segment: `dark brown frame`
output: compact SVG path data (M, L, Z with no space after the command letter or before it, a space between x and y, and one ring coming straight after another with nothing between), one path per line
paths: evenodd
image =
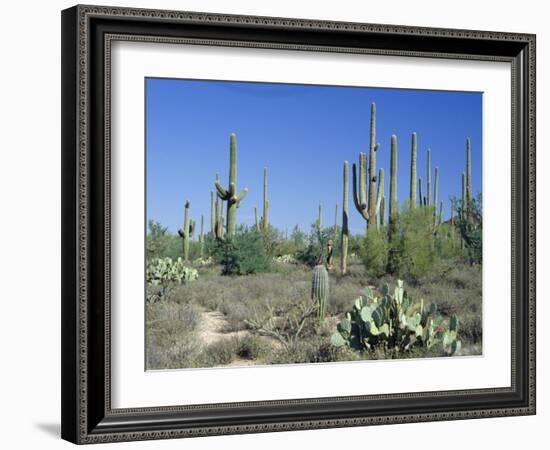
M62 437L76 443L87 443L366 425L535 414L535 35L524 34L244 16L90 6L76 6L62 12ZM198 45L239 46L325 52L338 52L497 61L508 61L512 67L512 193L512 385L505 388L448 391L255 402L128 409L112 409L110 399L110 95L110 43L114 40L135 40L152 42L191 43Z

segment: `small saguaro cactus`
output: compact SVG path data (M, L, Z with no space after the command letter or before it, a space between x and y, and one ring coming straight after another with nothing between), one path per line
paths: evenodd
M212 191L210 192L211 202L211 222L210 229L211 237L215 237L215 219L216 221L215 211L214 192Z
M216 194L215 203L215 209L214 232L214 236L217 240L221 240L223 237L223 222L222 215L223 205L223 201L220 201L220 199ZM219 176L220 175L216 174L216 182L219 182Z
M398 162L397 143L397 139L396 135L392 135L391 138L390 173L390 199L389 208L390 220L390 224L395 224L398 214L397 191L397 166Z
M348 161L344 161L343 178L343 192L342 221L341 244L341 271L344 275L347 271L347 258L349 238L348 220L349 208L348 203L349 205L348 195L349 191L348 172Z
M371 109L370 136L370 142L369 151L370 161L368 169L368 184L367 181L367 157L366 153L361 152L359 156L359 179L357 179L357 169L354 163L352 169L353 181L352 179L354 205L359 213L367 223L368 229L372 225L376 225L376 153L381 145L375 143L376 135L376 105L372 102Z
M417 173L417 137L416 132L413 132L411 142L411 155L410 178L410 190L409 199L411 208L416 208L416 199L417 191L416 193Z
M255 226L257 232L260 232L260 225L258 217L257 209L258 208L254 207Z
M189 247L190 237L194 234L195 222L189 218L189 214L190 206L190 202L186 201L184 206L184 221L183 228L178 230L178 235L182 238L183 242L183 260L188 262L189 258Z
M323 320L325 318L327 303L329 292L329 278L328 273L324 265L316 265L312 272L312 280L311 297L318 307L318 316L319 320Z
M201 215L201 228L199 237L200 249L200 257L202 258L204 255L204 244L205 240L204 229L204 217L205 216Z
M319 204L318 213L318 217L316 223L316 224L319 234L322 230L322 204Z
M229 177L229 184L228 189L224 189L218 181L215 184L218 197L227 202L227 222L226 229L228 236L233 237L236 232L236 211L239 207L241 202L249 191L246 188L237 195L237 140L235 134L230 134L230 154Z

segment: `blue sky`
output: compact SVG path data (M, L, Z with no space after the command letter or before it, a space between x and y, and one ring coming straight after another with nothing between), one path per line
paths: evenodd
M461 196L461 175L466 165L466 137L472 141L472 179L474 195L482 190L482 93L473 93L369 88L160 79L146 79L147 218L159 221L173 233L182 225L184 200L191 201L191 214L198 224L203 214L207 232L210 224L210 191L214 190L214 175L219 172L223 186L227 185L229 165L229 135L236 132L238 145L238 190L248 187L249 192L238 211L237 222L253 225L255 206L261 215L263 190L263 167L269 170L270 223L280 229L291 231L296 223L306 232L315 220L319 204L323 204L323 223L333 225L336 202L341 212L343 161L350 162L350 229L352 233L364 232L364 221L356 211L351 200L351 163L358 162L359 151L369 151L370 104L377 104L377 140L381 145L377 155L377 168L383 167L386 175L385 192L389 196L390 137L395 133L398 140L398 198L401 203L409 197L411 133L416 130L418 138L417 172L425 184L427 165L426 149L430 146L432 157L432 185L434 167L439 166L439 198L444 201L444 217L450 214L450 196Z

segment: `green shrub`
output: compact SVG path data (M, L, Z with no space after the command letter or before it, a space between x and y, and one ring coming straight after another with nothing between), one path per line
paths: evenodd
M329 229L320 230L316 225L312 225L311 230L306 247L296 253L296 259L300 262L312 268L320 264L324 263L326 259L327 245L330 238L331 230Z
M458 217L456 221L457 228L466 248L470 264L482 264L482 197L480 193L477 199L474 199L463 209L456 199L453 200L454 205L458 212Z
M169 258L176 259L183 256L181 238L170 233L167 228L157 221L149 220L148 223L148 229L146 239L146 250L147 258Z
M387 235L384 230L371 229L368 233L359 254L364 265L367 270L376 276L381 276L386 272L389 246L388 245Z
M268 254L264 246L262 235L253 228L240 227L235 236L231 238L227 237L223 240L219 241L215 241L211 247L212 255L215 261L223 266L223 275L243 275L267 272L271 271L272 263L272 259Z

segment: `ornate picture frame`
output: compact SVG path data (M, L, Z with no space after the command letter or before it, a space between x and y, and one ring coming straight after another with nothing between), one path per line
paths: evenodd
M535 414L535 35L524 34L295 19L227 15L78 5L62 12L62 438L78 444L338 427L448 420ZM511 135L512 161L511 186L512 262L511 383L509 387L387 394L285 399L281 400L125 408L112 408L111 310L110 221L111 146L110 101L111 44L116 41L130 41L209 46L288 50L447 59L508 62L511 66Z

